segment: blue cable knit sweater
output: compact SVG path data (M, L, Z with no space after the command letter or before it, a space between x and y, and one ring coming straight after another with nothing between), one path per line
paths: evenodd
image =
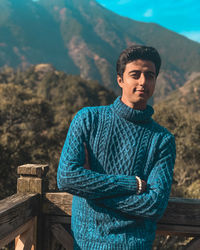
M125 105L118 97L112 105L106 106L84 108L78 112L71 123L61 156L58 170L57 181L59 189L74 194L72 208L72 230L74 238L74 249L95 250L146 250L151 249L153 241L155 237L156 222L162 215L167 205L171 187L175 157L175 145L174 138L167 130L156 123L151 117L153 113L153 108L149 106L144 110L135 110ZM138 176L147 182L147 189L145 193L137 195L137 181L135 176ZM89 152L90 170L83 167L85 160L84 142Z

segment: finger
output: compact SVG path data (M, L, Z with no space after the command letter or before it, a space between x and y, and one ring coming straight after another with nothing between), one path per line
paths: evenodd
M146 183L143 179L142 181L142 190L145 191L146 189Z
M85 142L84 141L84 145L85 155L85 162L88 163L88 152L87 147Z
M85 160L84 167L86 169L90 169L89 162L89 156L87 148L86 143L84 143L85 156Z

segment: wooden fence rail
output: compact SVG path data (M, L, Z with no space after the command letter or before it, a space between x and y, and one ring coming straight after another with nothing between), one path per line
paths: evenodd
M17 194L0 201L0 248L4 246L17 237L16 246L17 244L19 247L20 241L29 240L35 247L34 236L36 228L35 222L36 224L36 219L39 213L39 198L40 198L38 194L29 194L21 195ZM19 234L22 238L18 238ZM27 232L27 238L26 235Z
M18 167L18 172L20 176L18 179L17 194L0 201L0 249L15 239L15 250L49 250L64 249L73 250L73 240L70 232L72 195L65 192L48 192L46 174L48 170L48 166L44 165L29 165L31 164ZM191 250L200 250L200 200L176 198L170 198L167 209L163 217L158 223L157 233L160 234L175 235L179 235L195 237L194 240L184 249Z

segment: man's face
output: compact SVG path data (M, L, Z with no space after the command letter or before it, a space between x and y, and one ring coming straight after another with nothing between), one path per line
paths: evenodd
M152 96L155 88L156 78L156 70L154 62L139 59L126 64L125 70L123 74L123 78L118 75L117 80L119 85L122 89L122 96L121 101L125 103L128 106L135 109L139 109L142 110L146 108L147 103L148 99Z

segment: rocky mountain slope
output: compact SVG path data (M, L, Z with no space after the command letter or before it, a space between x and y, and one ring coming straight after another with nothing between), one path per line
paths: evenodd
M200 44L192 41L184 37L153 23L143 23L122 17L106 9L100 5L94 0L41 0L34 2L31 0L1 0L0 3L1 14L0 19L0 66L7 65L14 67L26 67L31 64L44 63L50 63L56 68L72 74L77 74L86 79L95 79L105 86L115 90L118 94L120 91L116 83L115 68L115 63L120 51L129 45L134 44L141 44L150 45L156 47L161 54L163 60L162 71L159 77L155 96L155 100L162 98L175 89L183 85L189 75L193 72L199 72L200 66Z

